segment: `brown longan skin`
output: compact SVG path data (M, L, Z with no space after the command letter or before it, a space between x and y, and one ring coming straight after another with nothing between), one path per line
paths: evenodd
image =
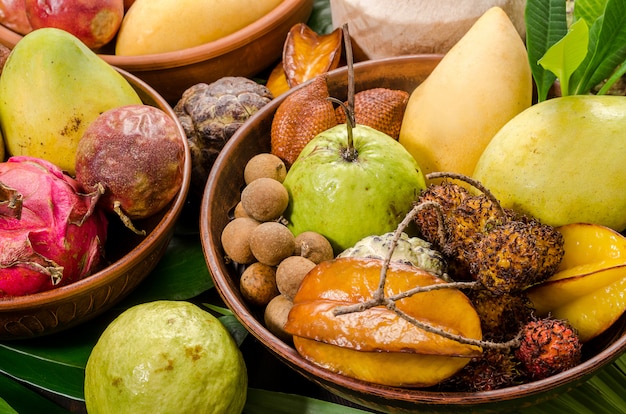
M334 254L332 246L328 240L322 235L313 231L306 231L296 236L295 242L296 244L294 255L305 257L317 264L321 263L323 261L334 259Z
M286 176L287 170L283 161L275 155L270 153L260 153L251 158L246 164L244 168L244 180L246 184L249 184L256 179L261 178L272 178L282 183Z
M222 247L227 257L231 260L238 263L243 264L253 263L256 259L250 247L250 235L255 228L262 223L250 218L240 217L232 220L226 225L222 232L221 237Z
M295 248L295 238L289 229L283 224L276 222L263 222L256 227L250 234L249 242L251 251L255 258L260 262L270 266L276 266L284 259L292 255Z
M258 178L249 184L242 190L241 197L241 203L246 213L251 217L261 222L270 221L277 219L283 214L289 202L289 196L287 190L281 182L270 178Z
M246 212L242 205L241 200L235 207L233 212L234 218L238 218L242 217L251 218Z
M278 295L271 300L266 306L264 314L264 322L269 331L285 342L290 344L292 341L292 336L285 331L284 327L288 318L289 312L293 306L293 302L283 295Z
M259 306L265 306L276 296L280 294L276 285L275 268L258 262L255 262L246 268L242 274L240 280L240 290L245 300L254 305Z
M292 301L304 278L310 270L316 266L316 263L302 256L290 256L281 261L276 270L276 282L279 292Z

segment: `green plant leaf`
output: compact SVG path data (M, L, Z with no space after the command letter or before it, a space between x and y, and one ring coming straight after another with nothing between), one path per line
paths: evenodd
M596 20L604 13L605 5L606 7L607 0L576 0L574 10L574 16L576 20L580 19L584 19L590 28Z
M333 28L331 17L330 0L315 0L313 6L312 13L307 23L308 26L314 31L319 34L327 34L332 32Z
M545 54L549 48L560 40L567 32L567 26L566 5L564 0L527 0L525 11L526 41L529 62L533 78L537 87L538 99L540 101L547 99L548 92L556 79L556 75L551 72L544 69L538 62Z
M366 411L312 398L291 394L269 391L253 388L248 388L247 400L243 412L246 414L291 414L295 413L302 414L366 414Z
M588 27L585 20L577 20L571 27L567 34L560 40L549 48L543 57L538 62L541 66L555 74L561 83L562 95L568 95L569 87L569 81L571 76L584 60L587 54L587 50L589 39L589 34Z
M610 77L615 71L626 59L626 0L608 0L603 15L595 21L590 30L588 56L574 75L570 90L574 94L587 94L596 86Z
M124 309L136 304L157 300L186 300L197 296L207 290L213 288L214 284L205 261L201 244L197 234L177 235L170 241L165 254L154 270L126 300L122 301L120 306Z
M0 413L5 414L32 413L61 414L69 414L69 412L61 407L8 377L0 374Z

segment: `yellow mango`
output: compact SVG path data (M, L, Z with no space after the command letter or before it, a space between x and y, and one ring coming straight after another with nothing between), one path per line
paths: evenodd
M494 6L483 14L443 58L427 79L412 92L406 109L399 140L415 158L425 174L436 171L448 171L471 175L482 152L497 131L513 117L531 105L532 99L532 78L524 43L505 11Z
M116 55L142 55L169 52L192 47L220 39L241 29L259 19L278 6L283 0L231 0L227 1L219 0L136 0L127 12L120 27L116 43Z

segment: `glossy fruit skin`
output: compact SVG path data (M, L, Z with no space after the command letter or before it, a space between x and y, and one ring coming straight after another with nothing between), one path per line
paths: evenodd
M70 174L74 175L76 147L84 131L93 120L106 110L128 104L142 104L141 98L126 79L74 36L60 29L52 28L42 28L29 33L15 46L4 67L0 81L0 121L8 155L28 155L48 160Z
M100 48L112 40L120 27L124 13L124 0L119 0L24 0L26 14L33 29L48 27L53 27L65 30L77 37L90 48L95 50Z
M297 235L305 231L315 231L325 236L332 243L335 255L367 236L393 231L411 208L413 203L425 187L425 180L421 170L411 155L396 141L387 135L366 126L358 125L353 129L354 148L358 155L355 161L346 160L341 155L347 145L347 125L341 124L325 131L308 143L288 172L283 183L289 192L290 202L284 215L292 232Z
M592 223L606 226L618 231L626 229L626 193L622 190L626 173L626 148L623 144L624 114L626 110L626 100L620 96L586 96L578 95L550 99L532 106L511 120L496 134L480 157L472 176L492 191L504 208L510 208L534 217L546 224L556 227L572 223Z
M467 345L421 329L381 305L364 311L335 316L333 312L338 307L353 305L371 300L378 286L383 260L349 257L320 263L307 274L293 300L293 304L285 329L294 336L294 344L303 357L330 370L358 379L393 386L431 386L452 375L468 363L470 358L481 355L481 349L473 345ZM416 319L455 334L474 339L482 339L480 320L468 299L461 291L454 289L442 289L419 293L395 302L398 309ZM384 292L387 297L421 286L443 283L440 279L427 272L412 266L393 263L389 266Z
M531 288L526 293L536 309L537 315L544 316L551 315L557 318L568 320L577 331L581 342L587 342L608 329L626 311L626 299L623 293L626 289L626 238L608 227L584 223L573 223L558 228L565 240L565 254L558 271L546 281Z

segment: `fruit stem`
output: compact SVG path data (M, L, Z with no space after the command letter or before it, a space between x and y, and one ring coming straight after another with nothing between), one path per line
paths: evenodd
M338 306L333 309L333 315L338 316L363 311L378 306L384 306L401 318L421 329L460 343L486 348L499 349L508 349L519 346L519 335L509 341L500 343L469 338L456 334L450 333L442 329L420 321L397 308L396 301L419 293L448 288L460 289L465 288L473 289L481 287L478 282L458 282L442 283L426 286L419 286L409 290L389 297L385 297L384 289L388 269L395 249L402 233L420 211L425 208L435 208L441 223L441 216L440 206L436 203L422 203L414 206L396 228L388 251L381 268L379 284L373 294L373 298L367 301L345 306Z

